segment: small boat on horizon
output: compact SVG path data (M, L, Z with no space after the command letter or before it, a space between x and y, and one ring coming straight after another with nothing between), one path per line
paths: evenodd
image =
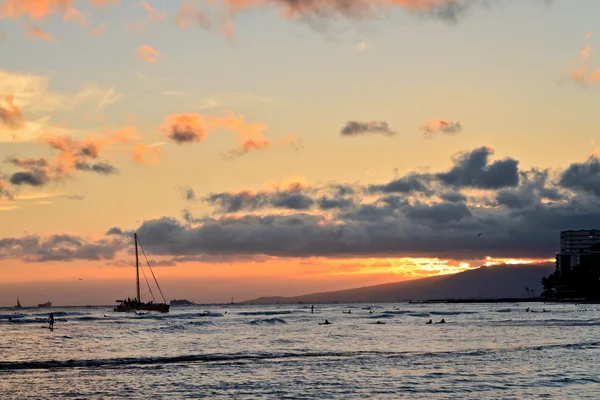
M169 312L170 306L166 301L161 289L149 263L142 246L139 243L137 233L134 234L135 250L136 272L136 291L137 296L133 298L129 298L115 301L119 304L114 309L115 312L129 312L133 311L136 312L141 310L146 311L157 311L165 313ZM138 243L140 248L141 248L153 278L160 293L163 299L163 303L156 303L154 297L152 290L144 273L142 269L148 288L153 300L148 302L143 302L141 298L140 285L140 269L138 253Z
M186 299L183 299L179 300L175 299L170 301L170 305L173 306L182 306L191 305L195 305L195 303L190 301Z
M38 307L52 307L52 303L50 301L46 301L48 302L38 304Z
M20 304L19 297L17 297L17 303L15 307L13 308L22 308L22 305Z

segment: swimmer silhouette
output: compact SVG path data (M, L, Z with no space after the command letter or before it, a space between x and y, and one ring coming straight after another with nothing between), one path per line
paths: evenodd
M440 321L436 323L441 324L443 324L447 322L443 319Z
M326 319L324 323L319 323L319 325L330 325L331 323L327 320Z
M431 319L425 324L432 324L433 323Z

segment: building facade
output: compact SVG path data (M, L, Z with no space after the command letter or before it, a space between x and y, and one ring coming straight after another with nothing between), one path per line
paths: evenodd
M585 263L600 263L600 229L592 230L569 230L560 232L560 252L556 254L556 267L562 274L566 274L575 266Z

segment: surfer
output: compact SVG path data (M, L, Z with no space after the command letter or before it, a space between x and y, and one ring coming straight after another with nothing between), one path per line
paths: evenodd
M432 324L433 323L431 318L426 324Z
M54 314L51 312L49 316L49 326L48 328L52 331L53 331L54 321Z
M331 324L326 318L325 322L320 324L321 325L330 325Z
M442 318L441 321L438 322L438 324L442 324L446 323L445 319Z
M314 305L311 305L311 314L314 314Z

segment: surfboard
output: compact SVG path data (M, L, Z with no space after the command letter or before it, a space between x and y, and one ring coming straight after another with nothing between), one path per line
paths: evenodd
M41 328L43 328L47 329L52 330L56 329L56 327L51 328L48 326L41 326Z

